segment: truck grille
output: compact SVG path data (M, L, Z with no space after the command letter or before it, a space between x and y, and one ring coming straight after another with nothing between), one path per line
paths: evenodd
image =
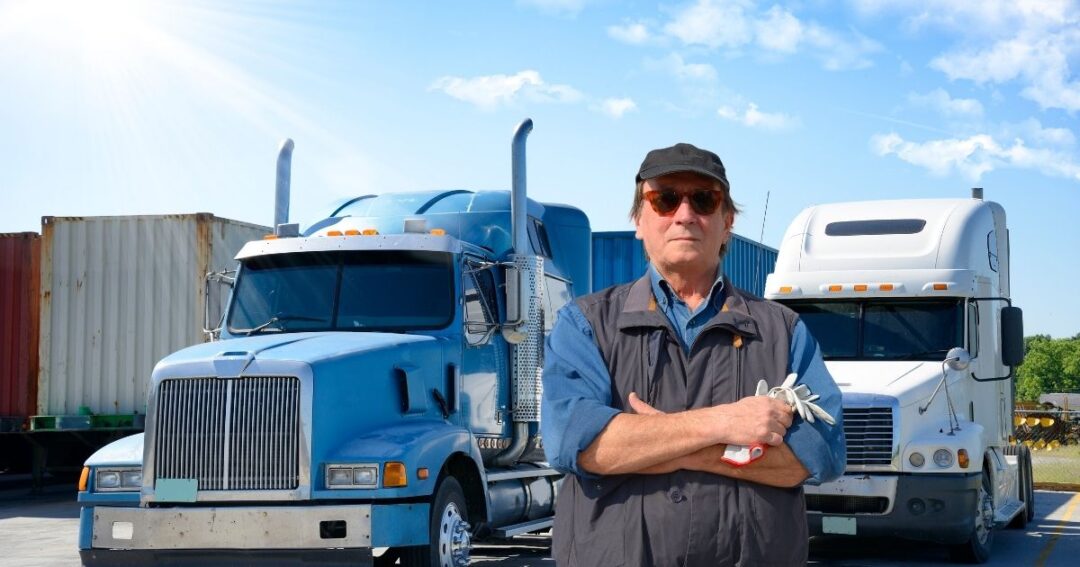
M843 422L847 453L847 466L892 465L893 453L893 416L892 409L887 407L848 407L843 409Z
M288 490L298 487L300 429L299 416L299 379L292 377L256 377L233 379L205 378L165 380L161 382L158 397L154 473L156 478L197 479L199 490Z
M806 505L807 511L831 514L884 514L888 509L889 499L884 497L806 494Z

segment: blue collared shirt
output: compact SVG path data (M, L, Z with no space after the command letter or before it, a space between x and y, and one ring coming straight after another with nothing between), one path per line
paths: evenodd
M588 478L596 476L579 468L578 454L586 449L619 411L612 406L611 379L601 354L594 341L592 328L575 302L570 302L559 311L553 328L546 342L541 426L545 450L550 464L556 469ZM797 384L806 384L812 392L821 396L816 403L838 420L837 426L830 426L819 420L809 423L797 417L785 436L785 442L811 475L805 483L815 485L838 477L844 472L846 451L841 427L842 403L841 393L825 367L819 346L803 322L799 320L793 331L790 344L788 369L798 374Z
M692 345L708 321L722 309L724 301L724 284L722 274L718 268L717 275L706 300L702 301L695 310L691 310L686 302L679 298L670 285L651 264L648 269L654 296L659 307L671 323L678 338L685 351L689 353Z

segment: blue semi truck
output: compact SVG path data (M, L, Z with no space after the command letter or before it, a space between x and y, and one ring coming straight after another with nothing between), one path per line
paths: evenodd
M546 466L539 430L543 337L559 307L589 289L591 232L587 217L577 208L529 201L525 194L525 140L533 124L527 119L514 133L512 192L443 191L359 197L300 234L295 225L280 224L274 236L245 245L218 340L184 349L161 360L153 372L144 433L116 441L89 458L80 483L80 551L83 564L320 562L326 564L466 565L473 537L507 537L550 527L560 473Z

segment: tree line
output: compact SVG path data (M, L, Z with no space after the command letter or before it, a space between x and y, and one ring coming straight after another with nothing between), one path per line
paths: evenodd
M1016 387L1017 399L1024 401L1037 401L1041 394L1060 392L1080 392L1080 332L1075 337L1063 339L1053 339L1048 335L1037 335L1025 337L1025 359L1016 371L1017 377Z

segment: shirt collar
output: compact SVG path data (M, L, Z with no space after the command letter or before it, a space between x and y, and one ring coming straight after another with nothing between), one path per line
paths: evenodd
M654 297L661 308L666 311L669 310L671 305L677 297L668 282L663 278L652 264L649 264L648 271ZM709 301L714 307L718 308L722 305L724 293L723 294L724 285L722 268L718 265L716 277L709 294Z

